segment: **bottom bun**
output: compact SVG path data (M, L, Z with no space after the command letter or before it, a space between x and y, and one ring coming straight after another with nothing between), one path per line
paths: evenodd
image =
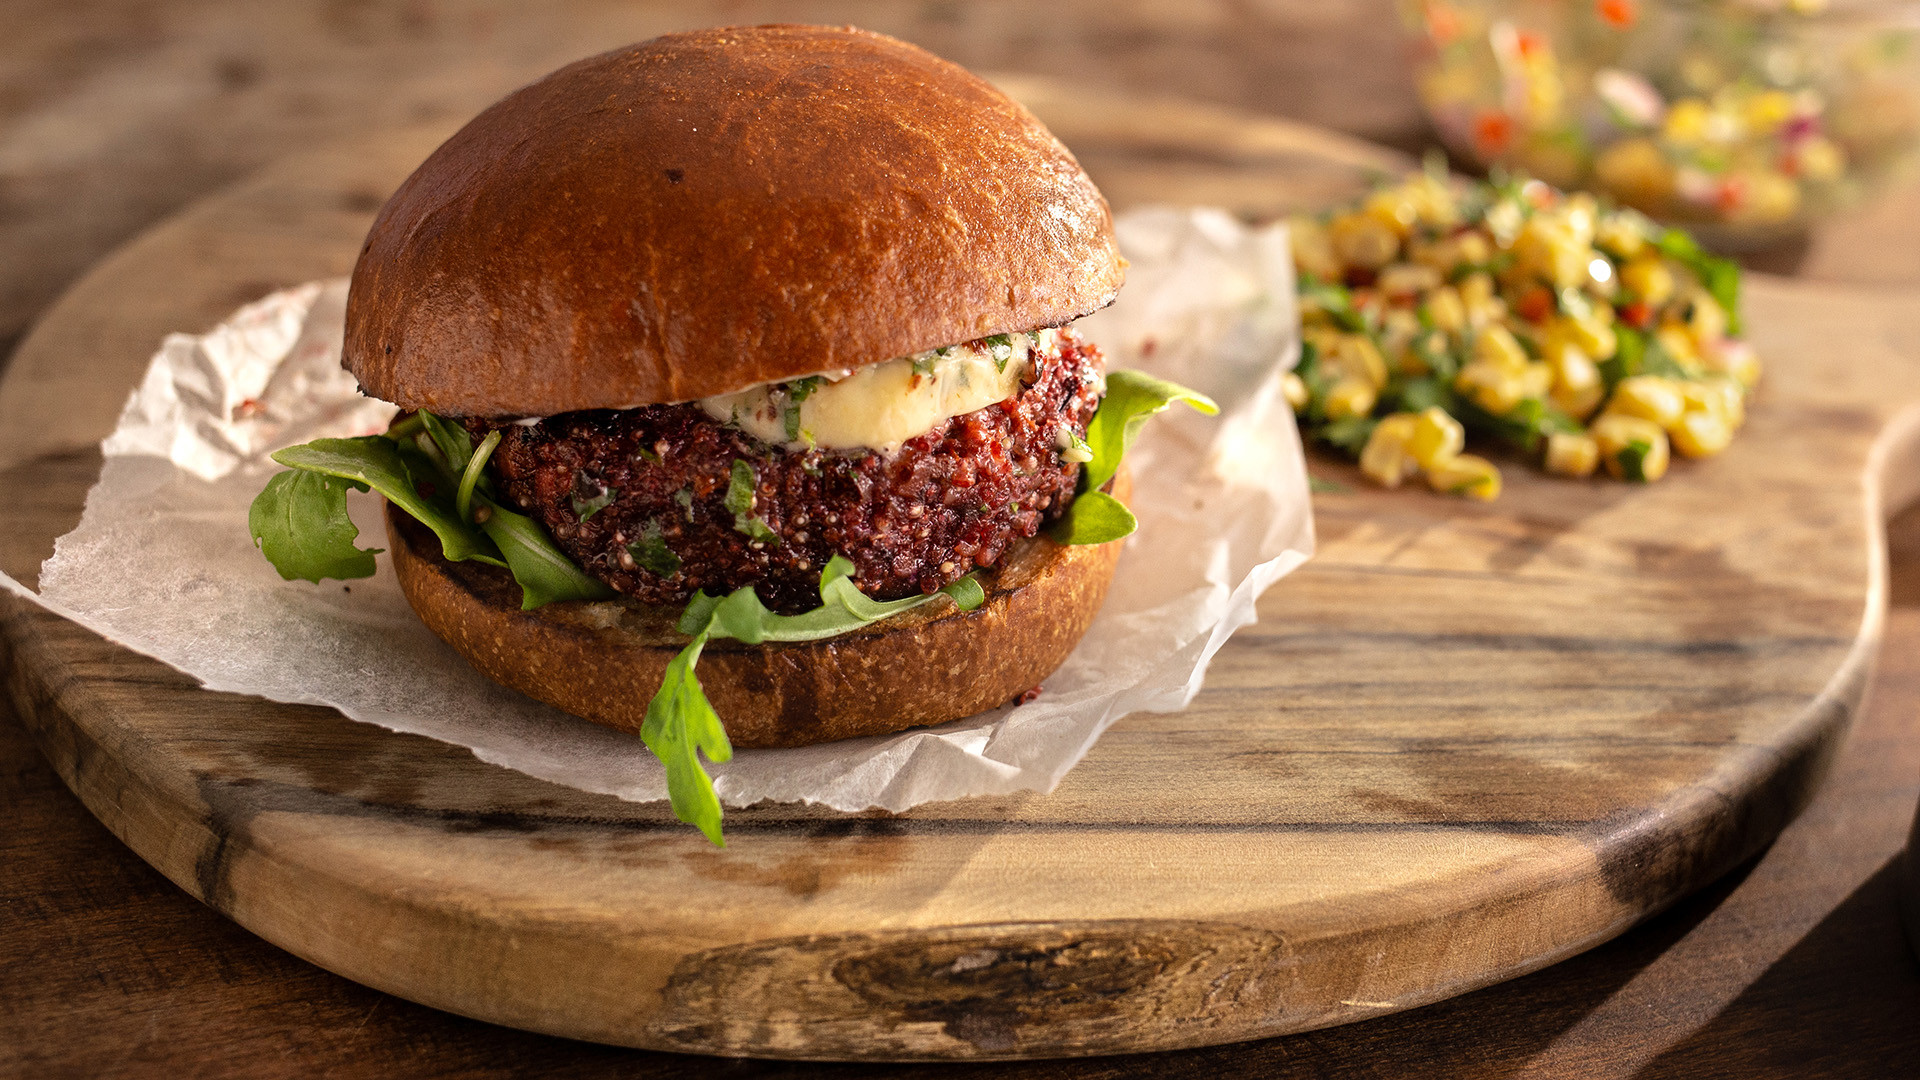
M1042 536L1016 544L996 568L979 575L988 599L971 613L943 600L826 641L748 645L730 639L709 642L696 671L736 748L790 747L938 724L1002 705L1037 685L1061 664L1086 631L1105 598L1123 544L1062 546ZM551 603L533 611L520 611L520 590L507 571L476 562L448 563L431 531L389 505L386 515L393 561L403 592L422 621L488 678L582 718L637 734L667 665L688 640L674 629L681 609L645 605L626 599ZM1124 498L1124 471L1113 487Z

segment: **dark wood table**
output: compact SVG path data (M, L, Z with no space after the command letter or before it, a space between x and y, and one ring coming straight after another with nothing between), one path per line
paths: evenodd
M1429 1007L1356 1025L1239 1046L1159 1056L923 1070L1038 1076L1920 1076L1920 968L1902 939L1892 884L1920 785L1920 510L1892 524L1893 605L1870 701L1822 794L1767 852L1706 891L1608 945L1533 975ZM257 164L315 140L374 126L463 113L565 58L679 25L796 17L787 4L578 3L560 15L481 2L212 2L154 7L125 0L13 2L0 60L0 312L0 348L84 267L143 226ZM822 1067L673 1057L574 1043L466 1021L366 989L292 958L196 903L122 847L66 790L16 721L0 719L0 804L11 811L0 854L0 1075L683 1076L895 1075L903 1066ZM1059 75L1291 114L1413 149L1424 137L1403 77L1391 62L1390 5L1363 0L1285 7L1170 5L1128 13L1076 0L1037 14L1014 4L811 5L798 18L854 21L916 39L971 65ZM1886 240L1920 231L1920 187L1770 260L1769 269L1920 289L1920 246Z

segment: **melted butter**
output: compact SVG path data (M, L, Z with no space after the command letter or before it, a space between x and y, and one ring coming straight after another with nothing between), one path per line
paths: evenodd
M889 453L948 418L969 413L1016 396L1035 357L1057 355L1060 346L1057 330L999 336L899 358L856 370L758 386L701 400L699 404L710 416L733 425L763 441L793 449L870 450Z

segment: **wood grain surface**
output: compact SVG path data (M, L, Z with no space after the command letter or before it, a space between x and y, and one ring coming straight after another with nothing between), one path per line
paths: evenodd
M1052 797L982 800L851 819L776 806L742 814L735 849L714 860L646 809L556 788L477 764L458 751L348 723L330 713L211 694L49 617L13 607L6 618L16 704L67 781L123 839L192 893L303 956L429 1003L563 1033L692 1049L815 1055L991 1056L1100 1052L1222 1041L1363 1017L1518 973L1602 940L1756 852L1806 799L1859 698L1885 597L1874 494L1862 477L1913 478L1913 433L1872 446L1899 406L1919 398L1903 309L1890 297L1761 281L1751 317L1773 369L1748 432L1726 457L1647 489L1568 485L1516 474L1503 503L1480 509L1419 494L1358 492L1322 500L1323 557L1268 597L1261 622L1221 654L1203 698L1188 713L1123 722ZM0 397L12 483L35 497L4 539L5 568L25 574L73 518L95 463L73 447L72 431L102 430L158 333L141 338L140 318L205 324L196 306L258 283L198 254L225 243L276 284L327 272L353 254L352 193L374 190L405 149L370 147L270 175L115 258L100 275L153 298L123 319L80 287L28 342ZM682 903L692 888L708 900L695 920ZM123 374L114 394L81 392Z

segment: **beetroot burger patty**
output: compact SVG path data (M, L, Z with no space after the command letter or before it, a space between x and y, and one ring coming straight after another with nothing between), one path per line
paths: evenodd
M1080 466L1062 456L1062 447L1082 437L1100 399L1102 361L1097 349L1063 329L1056 350L1033 353L1017 395L948 420L888 451L790 448L761 440L693 403L565 413L533 424L473 425L476 434L497 425L504 437L488 465L505 498L539 519L570 558L618 591L650 604L683 604L697 589L720 594L748 584L774 609L794 613L819 604L819 569L836 553L856 564L856 584L871 597L890 599L936 590L978 567L993 566L1014 540L1031 536L1065 509L1074 492Z

